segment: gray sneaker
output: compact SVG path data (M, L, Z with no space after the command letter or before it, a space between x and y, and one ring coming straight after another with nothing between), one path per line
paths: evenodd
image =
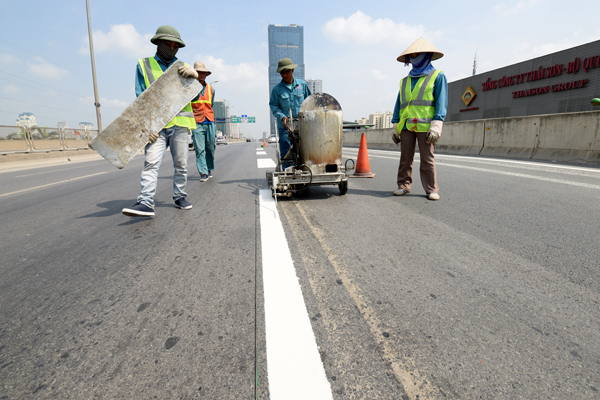
M410 193L410 191L405 190L401 188L400 188L392 193L396 196L399 196Z
M210 177L206 174L201 174L200 179L201 182L204 182L208 180L209 178Z

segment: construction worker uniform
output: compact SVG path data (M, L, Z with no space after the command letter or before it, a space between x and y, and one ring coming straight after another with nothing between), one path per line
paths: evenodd
M438 193L439 189L436 180L436 171L434 159L434 144L426 144L427 134L432 120L444 121L447 108L447 80L443 72L439 70L433 70L426 76L415 78L408 76L400 81L400 88L391 123L397 124L397 129L401 139L401 155L397 178L398 187L410 193L412 184L412 167L416 145L418 142L420 157L420 174L421 182L426 193Z
M191 105L193 110L196 126L192 132L192 136L196 157L196 163L198 170L201 175L207 175L215 168L214 164L216 144L216 138L213 109L215 92L212 86L208 83L204 85L202 90L198 96L192 100Z
M279 138L279 146L281 158L285 157L291 145L287 132L284 127L282 121L283 117L290 117L290 109L292 109L292 118L298 118L299 109L305 99L312 94L306 82L302 80L294 78L293 84L288 85L283 80L272 89L269 105L273 115L277 120L277 127ZM287 162L282 165L283 169L293 164Z
M191 104L187 104L159 133L158 140L145 146L145 161L140 181L141 191L136 201L154 209L154 197L156 190L159 168L167 148L170 148L174 164L173 197L175 201L187 197L185 190L187 182L188 131L196 127ZM138 60L135 87L137 97L158 78L178 58L174 59L167 65L157 54L153 57Z

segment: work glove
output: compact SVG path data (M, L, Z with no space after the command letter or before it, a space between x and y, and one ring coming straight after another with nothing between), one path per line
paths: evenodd
M155 142L159 136L159 134L157 133L151 133L149 138L149 142L147 143L151 144Z
M426 141L427 144L431 144L435 145L439 139L441 135L442 130L443 122L438 120L433 120L430 125L429 132L428 130Z
M184 65L180 67L179 67L178 71L182 76L190 78L198 79L198 74L191 65Z
M393 133L392 136L392 140L393 140L395 144L399 144L401 142L401 138L399 134L397 133Z

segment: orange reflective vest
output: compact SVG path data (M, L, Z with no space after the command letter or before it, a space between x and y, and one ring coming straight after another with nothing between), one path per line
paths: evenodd
M203 96L201 93L199 99L191 102L195 120L198 123L202 123L207 119L214 122L214 112L212 107L213 95L213 90L211 85L207 83Z

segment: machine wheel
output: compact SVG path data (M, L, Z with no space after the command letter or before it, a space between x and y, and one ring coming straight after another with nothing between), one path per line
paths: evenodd
M341 195L345 195L347 193L348 189L348 182L346 179L345 181L341 181L339 184L339 188L340 192Z
M298 185L298 188L296 188L300 190L294 193L294 197L298 198L302 198L303 197L307 194L308 188L310 186L306 185Z

